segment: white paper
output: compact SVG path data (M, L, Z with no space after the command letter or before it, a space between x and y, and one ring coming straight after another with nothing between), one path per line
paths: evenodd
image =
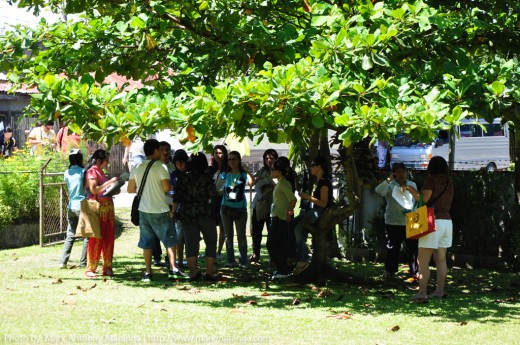
M400 186L395 186L393 189L392 193L392 197L404 208L409 210L413 209L414 201L413 197L410 192L406 190L403 193Z

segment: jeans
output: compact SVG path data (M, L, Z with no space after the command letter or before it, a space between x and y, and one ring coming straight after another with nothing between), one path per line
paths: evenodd
M316 224L324 210L320 208L313 208L307 210L302 214L297 217L291 222L291 226L294 227L294 233L296 241L296 256L298 261L307 261L307 250L306 243L309 231L302 225Z
M68 263L73 245L75 241L76 228L78 224L79 216L79 211L73 211L69 209L67 212L67 223L68 223L66 239L65 239L63 252L60 261L60 265L65 265ZM83 245L82 252L80 260L80 266L85 267L87 264L87 254L88 238L83 239Z
M247 253L246 225L247 221L247 209L245 208L242 209L242 214L240 219L234 221L224 214L222 207L220 211L226 238L225 240L226 244L226 264L231 265L235 263L234 246L234 225L236 226L236 230L238 242L239 252L239 264L246 266L248 262Z

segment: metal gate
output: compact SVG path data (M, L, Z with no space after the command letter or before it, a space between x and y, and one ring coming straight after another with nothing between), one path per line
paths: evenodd
M66 191L66 184L63 180L63 172L45 172L51 160L50 158L40 170L39 187L39 199L40 217L39 221L40 237L40 246L50 245L63 242L66 236L67 228L67 215L68 195Z

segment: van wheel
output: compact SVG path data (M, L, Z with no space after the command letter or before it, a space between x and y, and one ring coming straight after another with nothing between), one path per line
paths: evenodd
M492 172L496 172L497 170L497 165L496 167L495 163L492 162L488 164L485 169L488 173Z

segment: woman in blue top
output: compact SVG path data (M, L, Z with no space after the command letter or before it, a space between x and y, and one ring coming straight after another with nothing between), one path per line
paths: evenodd
M75 239L76 228L78 224L81 202L85 197L84 180L85 170L83 164L83 153L78 149L74 149L70 151L69 158L69 169L65 171L64 178L68 188L69 194L69 199L67 215L67 220L68 224L66 237L63 252L60 261L60 268L67 268L67 265ZM80 260L80 267L86 267L87 261L87 254L88 238L84 238L82 253Z
M239 263L241 267L247 267L248 262L247 253L246 225L247 221L247 203L245 193L246 184L252 185L252 179L249 172L242 166L240 153L236 151L231 151L228 155L228 170L222 174L221 178L225 180L225 185L221 209L220 209L222 221L226 237L226 267L231 267L236 266L233 243L234 232L233 227L235 224L239 248Z

